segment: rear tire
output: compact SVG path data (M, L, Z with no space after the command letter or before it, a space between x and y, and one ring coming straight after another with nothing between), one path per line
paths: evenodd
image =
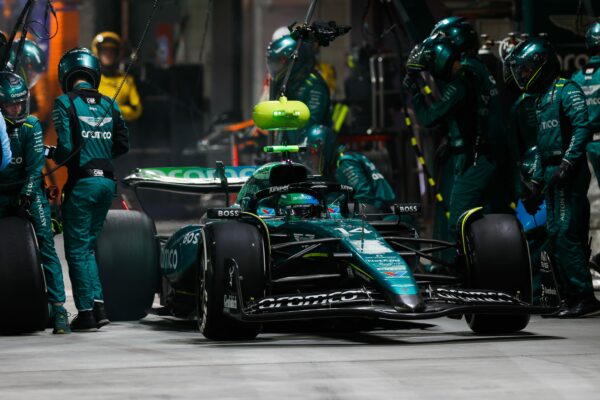
M0 333L7 334L17 334L44 330L48 322L48 304L45 280L33 227L28 221L17 217L0 218Z
M239 269L244 304L253 299L257 300L264 297L265 277L265 248L262 236L258 229L253 225L237 221L224 221L207 224L202 231L203 245L199 247L201 261L199 266L198 317L199 329L206 338L214 340L250 340L255 338L261 330L260 324L241 322L224 312L224 297L234 295L236 300L235 286L232 282L232 272L230 259L234 259Z
M519 222L514 216L506 214L490 214L477 219L468 225L465 239L469 254L468 288L485 289L501 291L516 297L528 303L532 301L531 267L527 242ZM530 315L480 314L466 314L466 320L469 326L475 333L486 334L505 334L521 331L527 326L530 319Z
M137 211L115 210L110 210L105 221L103 229L98 239L96 255L100 278L102 283L106 311L110 320L117 321L138 320L145 317L152 306L155 295L159 287L159 250L154 223L146 214Z

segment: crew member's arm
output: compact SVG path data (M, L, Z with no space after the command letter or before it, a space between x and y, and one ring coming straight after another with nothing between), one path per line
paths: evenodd
M53 121L57 134L57 147L54 153L53 160L58 163L63 163L69 156L74 149L71 136L70 124L68 110L68 105L64 104L60 98L55 101L52 113Z
M586 146L590 140L591 133L589 123L588 112L585 99L585 95L579 86L571 83L567 83L562 92L561 103L566 116L569 118L572 129L572 134L571 141L563 157L567 161L572 165L582 157L585 153Z
M128 76L125 84L128 88L128 100L126 104L120 104L120 108L125 121L130 122L138 119L141 115L143 110L139 94L133 78L134 77Z
M419 92L414 95L412 99L413 106L418 120L422 124L426 126L431 126L436 124L450 113L454 107L455 107L466 97L466 88L462 79L455 79L444 87L443 96L438 100L429 105L425 101L425 95ZM476 110L472 110L474 119Z
M20 191L20 195L32 198L35 196L35 189L41 185L40 179L44 165L44 148L43 137L41 128L41 124L38 122L33 125L25 124L21 129L23 130L28 129L27 136L27 141L24 147L24 153L25 183Z
M10 145L10 140L7 133L6 124L4 118L0 112L0 170L3 170L10 163L12 156Z
M112 142L113 140L112 149L112 157L115 158L127 153L129 150L129 132L122 114L116 102L113 102L114 111L113 114L113 122L114 120Z

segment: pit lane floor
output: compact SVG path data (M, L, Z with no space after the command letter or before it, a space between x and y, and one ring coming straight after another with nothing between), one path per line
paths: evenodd
M466 398L505 399L600 398L600 317L568 321L534 317L526 332L517 335L489 337L477 336L471 333L464 322L445 318L401 325L400 329L357 334L319 333L267 333L250 342L217 343L206 340L197 331L195 324L151 315L139 322L114 323L97 332L55 336L48 331L25 336L0 337L0 399L75 398L97 399L156 398L282 399L402 399L462 399ZM69 300L68 309L74 313L73 303ZM59 238L57 247L62 250L62 242Z

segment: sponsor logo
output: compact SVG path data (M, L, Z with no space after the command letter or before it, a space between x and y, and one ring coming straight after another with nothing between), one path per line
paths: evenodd
M372 179L375 181L384 179L383 175L380 173L373 173L372 175Z
M23 163L23 158L21 157L13 157L10 162L10 164L15 165L19 165Z
M396 207L397 212L401 214L406 214L419 213L421 210L421 205L419 204L397 204Z
M242 211L238 208L215 208L213 209L208 209L207 214L208 218L236 218L240 216Z
M269 193L276 193L285 192L289 190L289 185L285 185L283 186L278 186L270 187L269 189Z
M108 140L112 138L112 133L110 132L94 131L88 131L82 130L80 135L84 138L99 139Z
M107 124L112 122L112 117L106 117L102 119L101 117L100 117L78 116L79 120L91 126L97 127L101 127Z
M178 254L177 249L169 249L164 251L161 255L161 264L164 270L171 270L173 271L176 270L178 262Z
M290 307L321 306L327 306L331 304L338 303L351 302L359 300L370 300L370 292L363 290L347 290L328 293L318 293L302 295L297 295L277 297L270 297L262 299L258 302L258 310Z
M555 119L551 120L543 121L542 120L541 127L542 130L554 128L558 127L559 123L559 121Z
M586 103L588 106L593 105L595 106L600 105L600 97L595 97L593 98L588 98L586 99Z
M188 245L190 244L194 245L198 244L200 231L196 231L198 232L188 232L184 237L182 243L184 245Z
M96 104L96 99L92 97L88 97L87 99L86 97L86 102L91 105Z
M474 291L447 289L440 288L434 291L434 298L451 302L470 303L483 303L518 304L521 302L514 297L502 292L484 291Z
M225 310L226 309L237 309L237 297L233 295L229 295L225 294L224 297L224 302L223 302Z

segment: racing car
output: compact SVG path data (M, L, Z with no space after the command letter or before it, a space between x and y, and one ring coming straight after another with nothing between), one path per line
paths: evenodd
M183 226L170 236L158 236L153 222L144 212L116 210L110 212L99 240L97 253L108 315L114 320L145 317L157 291L166 312L177 317L196 319L202 335L212 340L246 340L256 338L265 322L324 319L347 319L357 322L356 326L376 326L378 321L418 320L448 316L458 318L464 316L472 331L482 334L500 334L520 331L528 325L530 314L547 314L554 311L558 303L552 271L547 268L543 284L546 289L537 303L533 304L531 268L527 242L521 224L513 215L483 213L481 207L468 211L459 219L457 243L421 238L415 228L400 217L419 212L420 204L397 204L389 215L370 215L352 199L352 188L311 175L304 165L285 159L256 167L239 167L138 169L123 181L136 192L149 189L181 193L222 195L222 206L208 208L197 224ZM456 249L456 261L450 263L436 257L435 253L449 248ZM426 272L423 268L423 259L439 266L442 273ZM231 206L229 200L235 191L238 197ZM287 146L286 151L298 151L298 146Z

